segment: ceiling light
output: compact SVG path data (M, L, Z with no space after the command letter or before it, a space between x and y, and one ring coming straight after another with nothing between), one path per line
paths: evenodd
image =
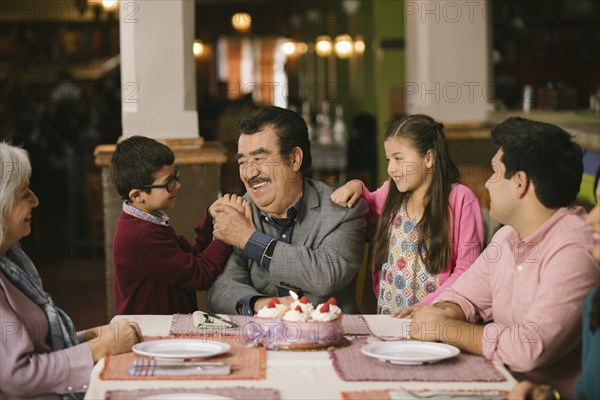
M354 42L354 51L358 54L363 54L366 48L366 46L364 40L362 36L356 36L356 38Z
M331 55L332 51L332 44L331 39L328 35L317 36L315 48L317 55L321 57L327 57Z
M252 20L251 16L247 13L237 13L232 16L232 17L231 21L232 25L237 31L241 32L245 32L249 30L251 26Z
M308 49L308 45L306 43L302 42L300 43L298 43L296 47L299 54L303 54L307 53Z
M345 34L344 35L340 35L336 37L335 42L335 51L336 55L340 58L348 58L352 55L353 51L353 46L351 37Z
M194 56L199 57L204 53L204 46L202 41L200 40L196 40L193 45L193 52Z
M115 8L116 5L117 7L117 0L102 0L102 5L104 8L105 9L109 10Z
M281 49L285 55L289 56L295 53L296 51L296 44L291 40L287 40L281 44Z

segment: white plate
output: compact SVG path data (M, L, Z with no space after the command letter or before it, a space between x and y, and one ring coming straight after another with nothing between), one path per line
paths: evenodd
M142 400L175 400L179 399L180 400L233 400L229 397L226 397L212 394L200 393L168 393L166 394L162 394L146 396L139 398Z
M377 342L371 343L366 345L361 348L362 353L368 356L376 358L382 361L387 361L394 364L409 365L418 365L426 363L432 363L457 356L461 351L457 348L447 344L428 342L414 341L411 340L407 341L399 341Z
M133 352L141 355L164 359L191 359L212 357L226 352L230 350L231 346L226 343L215 341L188 339L170 339L165 340L161 340L142 342L137 344L132 347Z

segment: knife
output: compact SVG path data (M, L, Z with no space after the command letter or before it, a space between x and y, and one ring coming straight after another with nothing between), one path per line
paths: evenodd
M228 324L230 328L237 328L239 327L237 324L223 318L209 311L201 311L204 313L210 316L215 319L219 320Z
M217 368L229 366L224 362L178 362L166 363L162 362L144 363L140 363L136 359L131 366L132 368L137 369L160 369L164 368L169 369L194 368L198 369L211 368Z
M224 362L187 362L163 360L136 360L128 367L128 374L132 376L182 376L205 375L227 375L231 374L231 366Z

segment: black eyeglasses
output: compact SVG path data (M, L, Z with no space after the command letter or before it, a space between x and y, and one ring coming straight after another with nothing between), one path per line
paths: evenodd
M170 193L175 189L176 183L177 182L179 182L179 165L176 165L174 170L174 174L171 176L167 182L163 184L147 185L142 186L141 189L166 188L164 189L166 189L168 193Z

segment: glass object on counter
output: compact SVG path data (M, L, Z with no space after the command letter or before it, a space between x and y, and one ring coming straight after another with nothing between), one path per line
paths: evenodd
M335 115L336 115L333 127L333 138L334 142L345 147L346 147L348 139L348 134L347 127L343 119L343 107L341 104L337 104L335 110Z
M590 95L590 106L589 104L590 110L597 112L600 112L600 86L599 86L594 94Z
M533 96L534 90L533 85L529 84L525 86L523 92L523 111L526 112L530 112L532 108L533 100Z
M310 110L310 102L305 100L302 104L302 115L301 115L305 122L307 126L308 131L309 139L311 142L317 139L315 133L315 129L312 123L311 115Z
M321 111L316 117L317 126L316 127L316 133L318 142L322 144L329 144L333 142L331 124L331 119L329 115L329 104L327 101L323 101L322 104Z

